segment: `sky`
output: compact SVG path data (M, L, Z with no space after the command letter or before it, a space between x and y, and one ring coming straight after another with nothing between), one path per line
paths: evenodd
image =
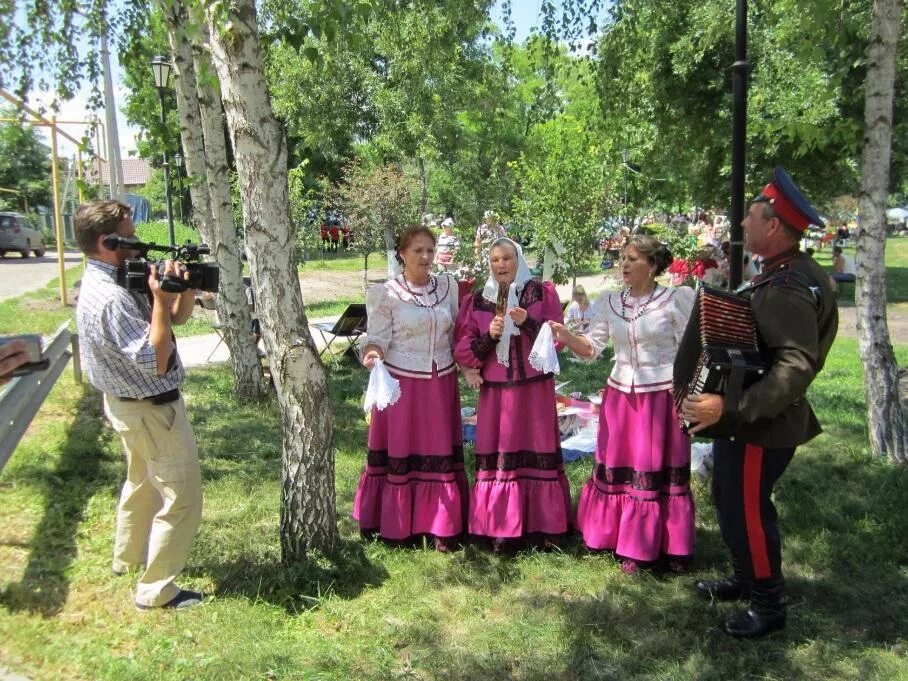
M532 29L538 29L541 22L540 19L542 0L512 0L511 19L515 29L515 41L520 43L529 35ZM496 0L492 13L492 18L500 25L503 21L501 4L500 0ZM561 0L554 0L556 17L560 17ZM599 24L601 25L606 15L604 8L600 13ZM610 4L608 0L604 0L603 5Z
M515 42L522 42L529 35L532 28L538 28L539 24L540 8L543 0L512 0L511 19L515 27ZM492 14L493 19L500 25L503 23L502 10L500 1L496 1Z
M515 41L522 42L540 23L540 8L543 0L512 0L511 19L516 30ZM65 120L84 120L91 117L91 112L88 106L89 88L84 86L74 99L61 103L57 118ZM118 110L117 115L121 158L126 158L137 155L135 139L139 132L137 128L128 125L122 112ZM114 96L115 102L124 103L130 91L123 84L123 75L117 60L116 50L112 44L111 54ZM48 106L53 100L53 94L45 92L32 92L29 102L34 106ZM58 138L58 153L65 157L71 157L76 153L75 145L62 138ZM63 128L74 137L81 138L88 128L78 125L68 125ZM496 0L492 13L493 20L502 24L501 4L500 0ZM50 144L49 129L39 126L40 130ZM101 110L98 114L104 121L104 114ZM556 1L556 8L560 7L560 2ZM105 150L102 155L107 155Z

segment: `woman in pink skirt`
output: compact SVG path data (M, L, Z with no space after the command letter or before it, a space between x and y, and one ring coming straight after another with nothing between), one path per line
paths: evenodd
M480 388L475 454L476 472L469 512L469 534L493 541L499 551L530 543L542 546L556 541L568 531L570 512L569 486L563 470L552 373L544 375L530 365L528 358L538 332L547 321L563 322L560 302L553 285L533 280L518 244L507 238L498 238L490 245L490 275L482 293L465 298L457 318L455 360L461 365L471 386ZM508 302L497 307L499 285L504 283Z
M381 285L373 286L367 294L367 342L363 351L363 365L371 370L376 360L382 360L389 373L399 381L401 393L397 402L381 411L373 407L369 429L367 463L356 492L353 514L365 536L374 535L394 543L406 543L421 537L433 538L438 551L454 549L463 533L468 505L468 486L464 470L458 380L452 350L454 324L458 307L458 287L451 275L432 275L436 238L426 227L406 230L398 239L397 254L403 272Z
M562 325L551 324L555 337L579 357L596 358L610 338L615 348L615 365L607 381L602 401L595 466L578 502L576 524L589 549L614 551L626 573L635 573L639 566L664 562L669 569L680 572L692 558L694 539L694 506L689 487L690 465L690 440L680 429L671 393L673 362L695 298L691 288L666 288L655 281L672 260L668 249L649 235L630 236L622 257L623 291L604 294L596 301L593 318L585 335L575 335Z

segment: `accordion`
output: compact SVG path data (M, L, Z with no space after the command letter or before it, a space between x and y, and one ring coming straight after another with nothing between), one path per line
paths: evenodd
M759 350L757 331L749 299L736 293L701 285L698 289L693 310L681 340L674 365L673 394L677 412L681 414L681 403L687 396L705 393L721 394L736 405L742 390L761 378L769 368L769 363ZM714 426L697 433L706 437L715 437L719 434ZM686 431L692 424L681 418L681 428Z

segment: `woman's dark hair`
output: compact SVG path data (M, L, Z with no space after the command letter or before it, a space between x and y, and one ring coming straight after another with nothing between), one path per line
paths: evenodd
M433 246L437 244L437 238L427 226L415 226L406 229L400 233L397 239L395 257L399 264L403 264L403 260L400 255L401 251L406 249L415 238L419 235L424 235L429 237L433 241Z
M637 234L629 237L625 244L625 248L630 245L635 247L638 251L646 257L650 263L656 266L655 276L662 274L672 261L673 257L670 251L666 245L658 241L655 237L644 234Z

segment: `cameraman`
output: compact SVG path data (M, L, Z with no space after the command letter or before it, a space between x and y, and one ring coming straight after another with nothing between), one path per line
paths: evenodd
M136 233L128 205L113 200L84 203L75 214L76 242L88 258L77 307L77 321L82 359L91 383L104 393L105 414L121 438L126 451L127 475L119 500L112 570L117 575L144 568L138 582L135 600L137 608L182 608L202 603L203 594L180 589L174 581L184 567L196 533L202 510L201 480L196 441L179 390L185 376L171 327L186 322L192 311L195 290L171 293L160 288L155 266L149 268L148 292L130 291L118 284L118 269L138 253L111 245L109 235L133 239ZM164 273L180 276L179 264L167 260Z

